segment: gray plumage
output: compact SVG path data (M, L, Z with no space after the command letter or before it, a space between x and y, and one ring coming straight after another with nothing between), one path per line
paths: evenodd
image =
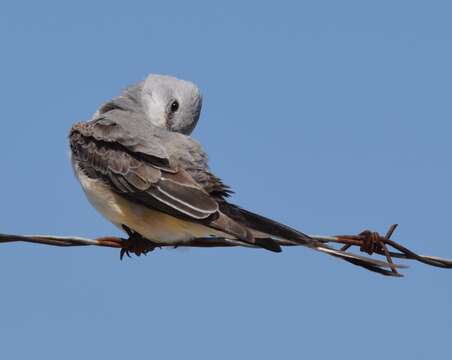
M74 169L89 199L97 209L118 226L125 226L154 242L187 240L194 237L219 238L248 246L262 247L277 252L281 251L280 245L304 245L380 273L387 273L388 264L335 250L313 240L306 235L289 227L243 209L226 201L231 190L209 170L207 157L199 143L189 136L195 127L200 116L202 101L201 94L194 84L168 76L150 75L145 81L128 88L118 97L104 104L89 122L75 124L70 133L70 142ZM145 225L154 221L155 215L162 218L152 226Z

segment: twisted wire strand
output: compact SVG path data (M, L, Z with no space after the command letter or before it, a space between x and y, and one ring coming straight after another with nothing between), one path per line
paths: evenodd
M385 236L381 236L379 233L366 230L357 235L342 235L332 236L310 235L311 238L326 244L330 243L344 245L340 250L346 251L353 247L355 247L369 255L377 254L385 257L391 268L392 273L396 276L400 276L393 262L393 258L403 259L416 261L434 267L452 269L452 260L433 256L418 254L404 246L390 239L398 225L392 225ZM95 246L115 248L124 248L124 239L117 237L103 237L95 239L90 239L81 237L42 235L26 235L0 234L0 243L23 242L63 247L84 246ZM201 238L178 244L171 243L165 244L158 244L162 247L226 247L237 246L221 239L210 238L208 239ZM281 245L286 246L296 246L293 243L281 241Z

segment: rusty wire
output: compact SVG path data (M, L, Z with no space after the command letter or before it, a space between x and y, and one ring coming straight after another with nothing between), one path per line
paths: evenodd
M445 259L432 256L420 255L414 252L394 241L390 239L397 228L397 225L392 225L384 237L378 233L367 230L357 235L348 235L326 236L310 235L310 237L325 244L340 244L344 246L339 250L347 251L351 248L355 247L369 255L377 254L385 257L389 265L394 276L401 276L397 270L397 266L393 262L393 258L412 260L417 261L432 266L442 268L452 268L452 260ZM0 234L0 243L19 242L26 242L63 247L82 246L97 246L123 249L125 245L124 239L117 237L103 237L95 239L90 239L79 237L68 237L45 235L18 235ZM160 247L228 247L236 245L219 240L211 239L207 242L206 239L194 239L190 241L178 244L159 244ZM292 246L297 244L286 242L281 245Z

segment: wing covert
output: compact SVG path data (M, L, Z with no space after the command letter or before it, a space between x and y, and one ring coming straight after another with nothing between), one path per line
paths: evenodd
M153 148L159 149L158 145L146 145L147 153L133 152L144 147L138 145L138 139L131 139L129 135L124 135L115 122L108 119L100 119L93 122L76 124L72 129L70 135L70 140L73 157L87 176L105 181L118 193L132 200L153 208L158 208L176 215L187 216L197 220L206 219L218 211L218 204L212 197L199 186L185 170L172 167L168 158L164 154L164 150L155 152L149 150Z

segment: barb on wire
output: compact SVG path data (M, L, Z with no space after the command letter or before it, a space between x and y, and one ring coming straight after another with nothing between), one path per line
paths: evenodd
M385 257L389 265L394 276L401 276L397 270L397 266L393 262L393 258L412 260L417 261L432 266L442 268L452 268L452 260L432 256L420 255L414 252L394 241L390 239L398 226L396 224L391 226L385 236L380 235L379 233L366 230L357 235L344 235L328 236L310 235L311 238L325 244L339 244L344 246L339 250L347 251L351 248L356 247L361 251L370 255L377 254ZM16 235L0 234L0 243L19 242L26 242L56 246L64 247L81 246L95 246L126 249L125 240L118 237L103 237L95 239L90 239L79 237L68 237L45 235ZM221 239L209 238L207 242L205 238L201 238L182 243L177 243L159 244L159 247L226 247L235 246L234 244L223 241ZM282 245L291 246L296 245L292 243L285 243Z

